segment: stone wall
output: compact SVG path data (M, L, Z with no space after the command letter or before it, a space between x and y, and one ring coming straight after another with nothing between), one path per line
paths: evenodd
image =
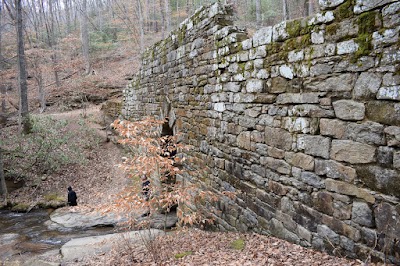
M201 180L214 188L238 192L237 199L224 201L219 206L222 211L218 225L224 229L269 233L296 243L344 256L367 258L388 258L393 262L400 263L400 65L400 2L387 0L319 0L322 12L311 17L280 23L272 27L261 28L249 39L245 30L232 25L231 8L217 3L198 10L164 40L146 50L140 71L124 92L124 106L121 113L127 118L136 119L149 114L169 119L169 126L182 136L180 140L195 147L189 154L203 173Z

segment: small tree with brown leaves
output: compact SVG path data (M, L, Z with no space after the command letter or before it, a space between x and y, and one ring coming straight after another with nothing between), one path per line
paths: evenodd
M140 185L133 186L127 189L116 202L109 206L109 209L118 210L130 215L129 223L130 227L137 226L137 215L139 211L149 211L150 215L159 212L168 213L174 206L178 206L177 213L180 225L201 225L213 223L213 217L212 213L216 211L212 203L220 199L215 192L207 191L200 185L189 181L182 176L189 175L193 176L197 172L190 171L185 168L185 165L190 164L189 160L185 160L183 151L188 151L191 147L177 142L177 136L160 136L161 128L165 121L162 121L151 118L147 118L143 120L134 122L116 120L112 125L121 136L119 142L129 148L131 156L130 158L126 158L122 165L125 170L129 172L131 178L137 181L141 176L145 175L151 179L151 195L148 199L142 195Z

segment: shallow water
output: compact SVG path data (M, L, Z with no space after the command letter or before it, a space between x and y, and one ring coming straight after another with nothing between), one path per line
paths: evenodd
M49 215L50 211L44 210L37 210L26 213L18 213L2 210L0 210L0 262L13 257L28 253L37 254L41 254L49 250L57 249L70 240L74 238L107 234L117 232L113 227L103 227L91 229L71 229L67 228L60 230L50 230L44 223L49 220ZM9 239L2 241L2 239L6 238L5 234L19 234L10 240Z

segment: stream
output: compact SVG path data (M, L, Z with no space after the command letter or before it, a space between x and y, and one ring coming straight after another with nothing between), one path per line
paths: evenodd
M117 231L112 227L98 227L91 229L73 229L67 228L60 230L50 230L44 223L49 220L49 214L51 211L41 209L43 210L35 210L28 213L17 213L4 210L0 210L0 263L8 260L12 260L23 255L36 255L45 253L47 251L61 248L61 246L73 238L77 238L115 233Z

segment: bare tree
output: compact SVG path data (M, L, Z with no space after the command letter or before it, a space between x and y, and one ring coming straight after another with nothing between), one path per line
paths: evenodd
M282 0L283 8L283 19L285 20L289 20L290 18L289 9L288 0Z
M18 83L20 100L19 101L20 126L20 131L22 128L22 132L26 134L30 133L31 129L31 123L29 115L28 103L27 80L27 76L25 54L24 47L23 28L22 5L21 0L15 0L16 11L16 21L17 39L18 53L17 51L18 71Z
M89 52L89 37L88 28L87 7L87 0L83 0L82 2L81 11L81 31L82 51L85 63L85 75L89 75L92 71L91 66Z
M141 0L137 0L138 13L139 21L140 40L140 51L143 52L144 50L144 24L143 13L143 9L142 5Z
M261 0L255 0L255 4L256 18L256 24L258 28L261 24Z
M161 0L159 2L160 6L161 16L161 25L162 39L166 38L165 37L165 33L166 19L165 9L163 7L163 2L165 1Z
M171 31L171 15L170 11L169 0L164 0L164 7L166 19L166 31L169 32Z

